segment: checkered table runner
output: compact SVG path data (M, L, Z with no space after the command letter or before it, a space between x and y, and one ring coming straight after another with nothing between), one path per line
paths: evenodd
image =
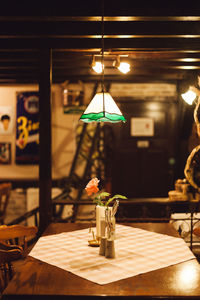
M183 239L170 236L127 226L116 224L116 235L115 246L116 258L109 259L99 255L99 248L88 246L88 239L92 239L88 229L86 229L58 234L49 236L41 237L32 250L29 255L35 258L73 273L79 276L99 284L105 284L147 272L183 262L195 258Z

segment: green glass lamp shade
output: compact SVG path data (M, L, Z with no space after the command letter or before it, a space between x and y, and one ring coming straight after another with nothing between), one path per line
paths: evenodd
M122 122L126 122L126 120L119 109L115 102L109 93L105 93L101 92L96 94L82 115L81 114L80 120L87 123L94 122L107 122L116 123L122 121Z

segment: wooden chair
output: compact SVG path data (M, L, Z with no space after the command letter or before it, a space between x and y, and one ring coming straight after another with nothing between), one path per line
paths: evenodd
M10 195L12 187L11 183L1 183L0 186L0 224L4 224L4 221L6 213L7 206L10 198Z
M31 237L35 237L38 230L37 227L33 226L14 225L8 226L3 224L0 228L0 271L1 269L0 276L0 288L1 292L3 291L14 274L13 261L18 260L26 256L28 251L27 248L27 239Z
M21 259L23 255L23 251L22 247L15 245L9 245L2 243L0 243L0 293L2 293L5 288L12 277L14 272L12 262L16 260Z
M27 254L27 238L34 237L35 237L37 232L38 232L38 228L35 226L14 225L9 226L5 225L1 225L3 226L0 226L0 242L3 242L8 244L17 245L15 244L22 246L23 250L23 255L26 256Z

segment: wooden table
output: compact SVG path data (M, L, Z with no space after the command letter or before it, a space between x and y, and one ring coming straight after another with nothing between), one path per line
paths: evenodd
M18 270L4 292L2 299L8 300L27 299L63 299L73 297L73 299L86 298L89 296L93 299L104 299L105 295L109 298L114 296L131 298L135 297L135 299L142 296L151 299L159 298L170 299L173 297L182 298L200 297L200 267L198 263L195 259L165 268L143 274L104 285L99 285L68 272L30 257L27 257L22 268ZM173 236L178 236L177 233L171 225L166 223L128 223L129 226L137 227L148 230ZM47 235L87 228L88 224L68 223L52 223L47 229L43 235Z

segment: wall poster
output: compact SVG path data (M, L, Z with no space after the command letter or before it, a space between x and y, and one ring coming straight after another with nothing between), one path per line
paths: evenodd
M0 143L0 164L10 164L11 162L11 143Z
M131 128L130 132L131 136L154 136L154 120L151 118L131 118Z
M84 85L81 80L76 83L72 84L67 81L64 83L63 90L63 110L65 114L78 114L82 113L85 109L85 106L83 105L84 99Z
M16 135L16 164L39 164L39 92L34 91L32 92L23 92L17 93L17 114Z
M0 135L9 135L13 133L14 125L14 116L13 107L11 106L1 106L0 109Z

